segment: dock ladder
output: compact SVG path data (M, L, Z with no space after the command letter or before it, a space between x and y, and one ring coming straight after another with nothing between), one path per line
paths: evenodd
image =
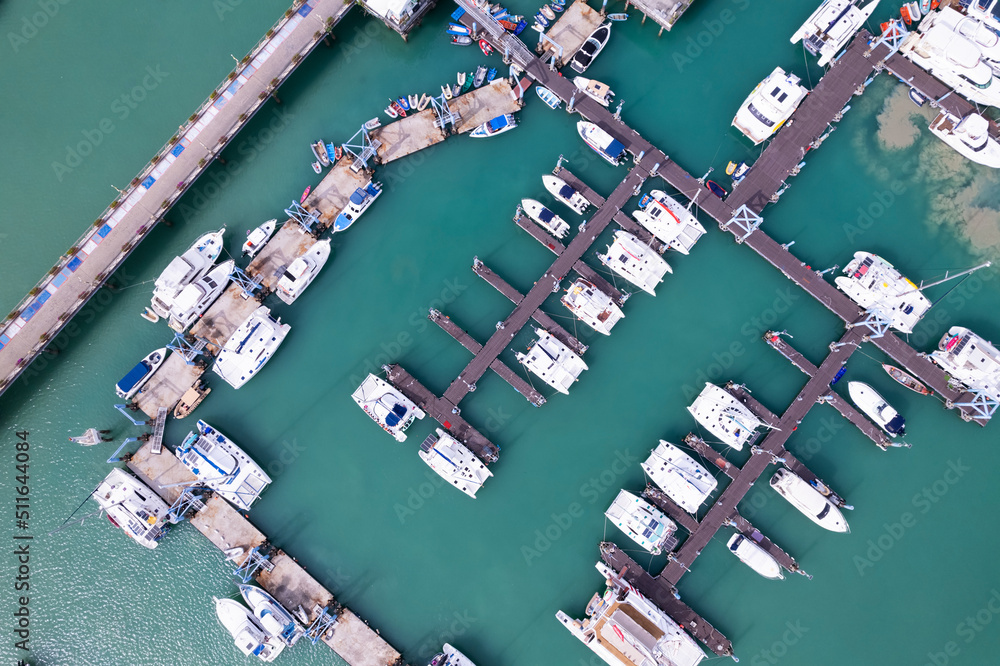
M968 421L973 419L990 420L1000 404L996 398L986 393L980 389L976 388L969 390L973 397L971 401L960 403L949 403L947 407L970 407L975 413L975 415L970 415L965 412L962 413L962 418Z
M234 267L230 277L241 290L241 297L245 300L250 299L261 287L263 281L263 277L259 275L253 278L239 267Z
M332 628L339 616L335 613L330 613L328 605L321 609L318 615L306 630L305 635L315 645Z
M270 561L270 555L261 553L259 546L253 548L249 553L242 564L233 572L236 577L240 579L243 583L247 583L253 579L257 574L261 570L269 572L274 569L274 563Z
M354 157L354 162L350 168L355 174L364 169L366 170L370 168L369 161L377 156L377 149L382 145L380 141L376 140L372 140L368 131L363 125L348 141L342 144L343 149Z
M312 232L314 226L319 223L319 219L316 213L305 208L298 201L293 201L288 209L287 207L284 211L289 217L303 227L306 232Z
M150 453L154 455L160 455L162 452L162 445L167 414L168 410L167 407L162 406L158 408L151 444Z
M187 334L175 332L174 339L170 344L166 345L167 349L173 351L182 357L187 365L195 365L195 358L200 355L208 355L204 350L208 343L207 339Z
M165 517L166 520L172 523L177 523L183 521L188 511L193 509L196 512L204 508L203 493L209 489L192 484L186 487L181 494L170 507Z
M741 237L734 231L737 243L741 243L755 231L761 224L763 219L743 203L734 213L731 219L724 223L720 223L720 227L725 230L729 230L730 225L735 223L736 227L744 232Z

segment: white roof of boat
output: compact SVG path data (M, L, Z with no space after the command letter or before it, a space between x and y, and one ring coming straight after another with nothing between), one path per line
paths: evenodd
M390 16L397 19L400 18L409 5L413 3L413 0L364 0L364 5L374 13L384 18Z

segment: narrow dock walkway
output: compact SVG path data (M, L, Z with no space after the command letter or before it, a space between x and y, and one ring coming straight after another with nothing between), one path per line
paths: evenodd
M642 496L660 509L670 518L690 532L692 532L698 528L698 522L696 518L685 511L671 499L668 495L651 483L647 483L646 488L642 491Z
M803 573L795 559L764 535L740 514L736 512L731 519L734 527L742 534L769 553L776 560L780 566L790 572L797 573Z
M181 355L172 352L148 381L141 391L134 396L133 401L149 418L154 419L161 408L173 409L185 392L195 385L204 373L206 368L199 365L189 365Z
M508 366L497 358L490 367L502 378L506 381L519 393L535 406L540 406L546 402L545 397L537 391L526 381L519 376ZM429 313L428 318L450 335L464 347L475 355L481 351L482 345L467 332L456 324L447 316L432 308Z
M310 621L315 619L321 609L335 604L334 595L327 590L287 553L279 549L269 557L270 567L257 573L256 582L286 608L293 611L301 607ZM203 507L190 517L190 524L222 551L242 547L244 554L234 563L239 566L252 549L266 547L267 537L252 525L248 519L219 496L215 495L204 501ZM401 661L401 655L372 629L362 622L349 609L343 608L332 630L321 639L352 666L386 666ZM151 445L147 443L136 452L127 466L169 504L173 505L186 487L198 480L169 450L157 455L151 452Z
M554 321L549 315L539 309L532 313L532 318L542 327L577 354L582 356L588 347L566 331L563 327ZM473 269L475 273L516 305L523 300L524 296L505 281L481 261L478 257L474 259Z
M537 224L532 220L523 214L520 214L515 217L515 224L524 230L536 240L557 256L561 254L565 250L565 246L559 241L545 231Z
M399 365L383 366L387 374L387 381L399 390L425 412L440 423L444 429L461 442L487 464L495 463L499 456L499 448L461 417L457 407L443 398L439 398Z
M739 467L730 462L726 459L720 453L710 446L700 437L690 432L682 441L690 447L706 460L712 463L731 479L735 478L739 472Z
M230 285L216 301L201 317L192 327L190 331L195 337L207 340L213 353L217 353L236 330L261 304L256 298L243 299L243 290L235 283Z

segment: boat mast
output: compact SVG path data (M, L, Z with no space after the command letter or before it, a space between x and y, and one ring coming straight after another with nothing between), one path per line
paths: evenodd
M980 269L990 267L992 262L988 261L977 266L960 272L950 276L947 270L944 278L927 284L922 283L913 291L920 291L926 288L932 287L957 278L968 275Z

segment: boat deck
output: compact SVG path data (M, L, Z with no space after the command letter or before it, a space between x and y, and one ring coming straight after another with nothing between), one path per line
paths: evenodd
M367 186L371 181L370 174L362 170L356 173L351 168L352 161L349 155L345 155L334 165L330 169L326 176L312 189L303 206L308 210L317 213L320 223L326 228L331 227L335 219L347 204L351 195L358 189Z
M308 250L317 241L314 236L306 232L302 226L293 220L288 220L279 229L248 266L247 273L253 277L262 277L262 286L266 289L273 290L286 268L297 258Z
M562 55L556 66L562 66L568 63L594 30L604 22L604 17L596 10L591 7L583 0L576 0L566 8L546 30L547 37L562 47ZM540 39L539 44L544 59L548 53L554 51L558 56L558 50L550 42ZM530 25L521 35L536 35L535 31L529 27L534 19L527 15L525 19Z
M273 567L270 571L260 570L255 581L291 612L301 605L310 621L316 618L320 610L335 603L333 594L327 590L287 553L279 549L269 559ZM244 556L237 558L234 567L243 563L246 553L267 543L267 537L252 525L248 519L219 496L215 495L204 502L204 507L190 517L190 523L222 552L232 548L243 548ZM322 640L352 666L383 666L396 663L402 655L345 607L334 626L333 633ZM151 453L151 445L147 443L134 454L128 464L129 468L169 504L174 504L186 485L198 480L168 449L157 456Z
M446 136L436 124L437 117L434 110L430 107L416 113L410 113L405 117L371 131L370 135L373 141L377 141L380 145L377 150L379 163L386 164L444 141Z
M502 115L513 113L521 109L524 102L516 97L508 80L499 76L495 80L459 96L449 102L449 107L453 114L457 115L460 119L455 126L455 132L459 134L470 132L486 122Z
M179 402L184 393L196 384L205 371L202 367L187 364L182 356L176 353L170 353L163 363L150 378L140 392L134 396L133 400L145 414L151 418L155 418L160 408L164 407L170 410Z

